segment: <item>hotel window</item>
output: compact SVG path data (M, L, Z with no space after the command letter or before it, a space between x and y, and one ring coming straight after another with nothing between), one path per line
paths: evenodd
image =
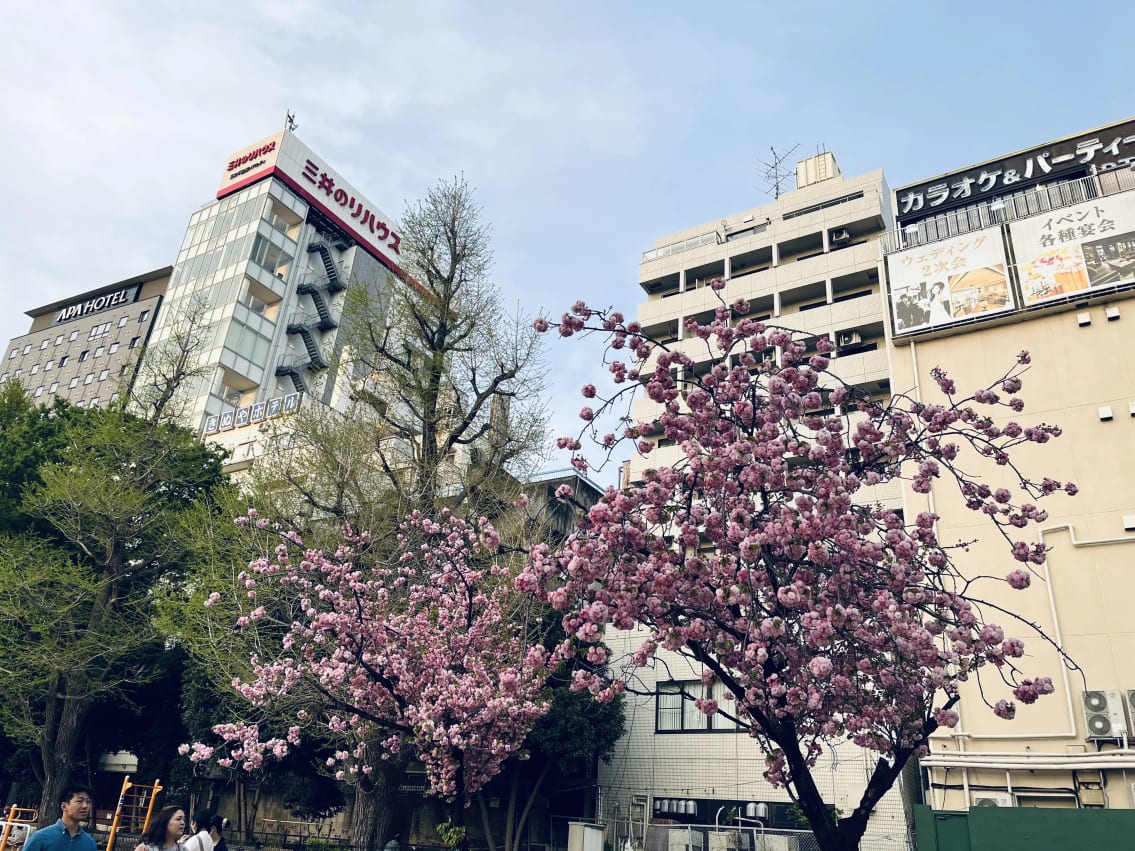
M720 708L731 713L736 702L725 700L726 690L720 682L708 687L704 686L700 680L661 682L657 687L656 732L736 732L738 724L718 713L708 717L697 708L695 701L703 696L716 699Z
M0 374L0 384L2 384L7 381L8 377L8 373L2 373L4 374Z
M69 359L69 355L64 355L59 358L58 365L59 367L63 367L67 363Z
M104 368L99 374L98 381L102 382L107 378L109 370Z
M91 328L88 338L88 340L95 340L107 335L110 329L110 322L102 323Z
M91 350L83 350L79 355L78 360L80 363L85 362L88 358Z
M13 374L12 378L18 378L21 374L22 370L20 369L16 369Z
M60 334L55 338L54 345L58 346L62 343L64 338L63 334Z
M140 337L133 337L130 342L129 347L131 350L137 347L140 341Z
M69 389L74 389L78 385L79 381L79 377L75 375L70 381L68 385Z
M73 341L77 339L79 333L78 329L74 329L68 337L68 341Z
M50 344L50 340L45 338L41 343L40 349L41 351L45 350Z
M37 373L41 366L37 363L32 366L29 372L29 375L33 375Z
M43 394L44 390L43 385L39 385L36 389L33 394L34 398L39 398Z
M49 386L48 393L50 394L54 394L58 387L58 382L54 382Z
M88 385L93 382L95 373L91 372L86 375L83 382L84 385Z
M26 343L22 351L25 355L30 352L31 348L31 343Z
M9 359L13 359L17 356L19 352L18 348L14 348L10 353L9 355Z
M88 406L90 408L98 408L100 401L99 397L94 397L89 401Z
M129 316L124 316L119 320L118 327L119 328L125 327L129 320Z
M119 342L114 342L109 346L108 350L108 354L114 354L118 350L119 346Z
M93 357L97 358L101 357L104 354L106 346L98 346Z
M150 315L150 311L147 309L143 310L139 316L139 322L141 323L146 321Z
M50 370L54 367L55 363L54 359L49 359L44 366L44 370L45 372Z

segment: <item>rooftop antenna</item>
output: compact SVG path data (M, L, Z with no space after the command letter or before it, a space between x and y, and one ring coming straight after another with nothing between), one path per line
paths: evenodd
M285 131L294 132L298 126L295 117L294 113L289 110L286 112Z
M794 172L784 165L800 145L797 144L779 155L775 148L770 146L771 155L771 162L760 163L765 166L764 179L767 185L766 192L778 200L782 192L790 190L789 184L794 180Z

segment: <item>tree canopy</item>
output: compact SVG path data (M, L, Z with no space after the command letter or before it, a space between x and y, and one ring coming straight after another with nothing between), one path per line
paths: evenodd
M1056 492L1075 494L1075 485L1029 476L1014 464L1013 451L1024 444L1044 444L1061 433L1058 427L995 418L1019 413L1027 352L991 385L961 394L943 369L933 372L942 401L871 397L840 380L830 357L832 343L748 319L749 304L719 305L711 322L686 321L684 342L672 347L658 342L618 314L577 304L555 325L564 338L591 331L607 335L616 357L609 367L616 385L608 395L586 384L581 419L604 452L626 440L649 457L663 440L677 447L629 487L609 489L562 548L538 546L517 585L562 611L564 627L603 669L578 672L576 685L605 700L634 685L634 674L666 649L692 659L707 686L720 681L729 695L724 702L689 694L704 714L723 713L747 730L766 755L766 776L797 800L823 849L857 849L872 809L938 727L957 724L958 683L993 669L1007 684L1017 702L1030 703L1054 689L1048 676L1023 668L1024 643L1001 625L1037 634L1031 624L980 597L980 582L958 567L955 549L938 540L934 513L910 517L873 499L871 488L900 480L924 494L935 479L955 482L966 506L987 516L1016 567L988 580L1025 588L1046 551L1017 531L1047 518L1037 501ZM878 762L854 811L838 819L825 804L811 771L827 745L847 740L878 753ZM621 434L601 434L598 422L640 386L657 407L658 420L624 426ZM628 629L645 625L649 632L631 659L608 660L600 642L606 628ZM974 474L984 462L1006 469L1014 487L992 488ZM565 437L577 468L588 468L579 437ZM997 715L1012 718L1016 705L1007 695L992 702Z

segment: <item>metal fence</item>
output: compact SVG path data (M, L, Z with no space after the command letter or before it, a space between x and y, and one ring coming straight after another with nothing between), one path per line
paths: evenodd
M642 851L819 851L819 845L811 831L767 828L761 826L671 825L648 825ZM913 847L907 835L884 835L868 833L864 836L859 851L910 851Z

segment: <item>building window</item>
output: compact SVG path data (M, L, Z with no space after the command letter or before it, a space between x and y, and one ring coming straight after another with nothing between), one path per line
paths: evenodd
M90 408L98 408L100 401L99 397L94 397L89 401L88 406Z
M80 363L85 362L88 358L91 350L83 350L79 355L78 360Z
M58 365L59 367L63 367L67 362L70 356L64 355L59 358Z
M54 382L49 386L48 393L51 394L55 394L58 387L58 382Z
M99 372L98 381L103 382L107 377L108 373L108 369L104 369Z
M133 337L130 342L129 347L131 350L137 347L140 341L140 337Z
M106 336L109 332L111 323L107 322L105 323L101 323L91 328L88 338L88 340L94 340Z
M661 682L657 687L656 732L735 732L738 728L736 723L720 714L707 716L697 708L695 701L703 697L710 697L716 700L721 708L733 715L734 702L723 700L727 692L720 682L707 687L700 680Z
M44 366L44 370L45 372L50 370L54 367L55 363L54 359L49 359Z
M83 382L84 385L88 385L93 382L95 373L91 372L86 375Z
M54 345L56 346L60 345L63 341L64 336L62 335L64 334L60 334L55 338Z
M68 385L69 389L74 389L78 385L79 381L79 377L75 375L70 381Z
M50 344L50 340L45 338L42 342L40 348L41 351L45 350Z
M34 398L39 398L43 394L44 390L44 386L40 384L36 389L33 394Z
M74 329L68 337L68 341L73 341L77 339L79 333L78 329Z
M147 310L143 310L139 316L139 323L145 322L148 318L150 314L150 309L145 309Z
M109 345L108 352L110 354L114 354L118 350L119 346L119 342L115 342Z
M13 378L18 378L21 374L22 370L20 369L16 369L13 374Z
M9 359L14 359L18 354L19 353L17 348L15 348L10 352L9 357Z
M106 346L99 346L96 350L94 356L96 358L100 357L104 354Z
M119 319L118 328L125 327L129 320L129 316L124 316Z
M0 374L0 384L2 384L6 382L8 378L8 373L2 373L4 374Z
M41 366L37 363L32 366L29 372L29 375L33 375L37 373Z
M26 343L22 351L25 355L29 353L31 349L31 343Z
M121 376L125 376L129 374L130 368L130 364L123 364L120 369L119 374Z

